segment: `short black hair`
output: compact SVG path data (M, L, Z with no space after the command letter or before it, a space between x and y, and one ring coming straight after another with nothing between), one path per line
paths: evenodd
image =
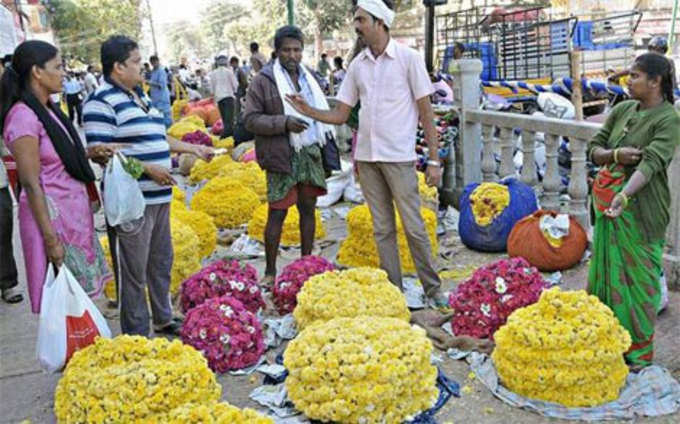
M100 51L103 72L106 77L110 76L115 63L124 63L130 56L130 52L139 48L138 44L133 40L125 36L119 35L108 38L102 45Z
M251 52L257 52L259 49L259 44L256 42L251 42L250 44L250 48Z
M92 72L93 68L94 69L93 65L88 65L87 68L87 72Z
M325 59L327 56L327 54L326 53L322 53L321 56L321 58Z
M454 48L456 48L462 53L464 53L466 50L465 45L460 42L454 42Z
M303 35L301 31L298 27L291 25L287 25L277 29L274 39L275 50L278 51L282 47L282 43L285 38L289 38L299 40L304 47L304 42Z
M336 66L341 68L343 65L343 58L339 56L335 56L337 57L334 57L334 63Z
M230 64L236 63L237 65L239 62L239 58L236 56L232 56L230 59Z
M151 55L149 61L152 62L159 62L159 57L156 55Z

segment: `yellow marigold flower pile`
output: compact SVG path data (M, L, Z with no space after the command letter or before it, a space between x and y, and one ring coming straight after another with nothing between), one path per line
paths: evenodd
M628 374L623 355L631 345L630 335L620 324L610 309L597 298L582 291L561 291L558 287L543 292L538 302L530 306L516 310L509 318L506 325L500 328L495 334L496 347L492 356L503 384L511 390L524 396L557 403L570 407L592 407L616 400Z
M285 246L297 246L301 244L299 225L300 216L297 207L295 206L288 209L288 212L284 222L281 239L281 244ZM268 204L264 203L255 210L248 224L248 235L252 238L264 243L264 231L268 215ZM324 224L321 219L320 211L316 208L315 213L315 239L322 239L326 236Z
M339 317L353 317L367 315L378 317L394 317L409 323L410 314L404 295L388 279L386 272L380 269L363 267L340 271L331 271L311 277L303 286L297 296L297 304L293 314L299 328L305 328L314 322L321 321L327 321Z
M356 267L360 266L379 267L379 258L375 242L371 215L367 205L361 205L352 209L347 216L348 229L349 235L342 243L336 260L343 265ZM402 271L406 273L415 273L415 265L412 258L399 214L395 211L396 215L398 244ZM421 212L430 241L433 255L437 255L438 247L436 232L437 222L436 213L428 208L421 208Z
M177 200L183 203L187 202L186 201L186 194L183 190L176 186L172 186L172 200Z
M503 211L510 203L510 194L507 186L496 183L482 183L470 194L470 202L476 223L481 226L486 226L490 224L496 216L500 215Z
M241 183L255 192L258 196L261 202L265 202L267 199L267 184L265 172L254 162L243 163L241 162L232 162L223 166L218 172L218 176L223 177L227 177L233 180Z
M113 276L114 269L111 255L110 250L109 240L107 236L103 236L99 238L99 239L108 267L112 274L111 279L105 282L104 289L104 293L106 298L110 300L116 300L117 296L116 291L115 280Z
M399 423L431 407L439 397L436 386L437 370L431 363L432 344L423 330L399 319L382 317L357 317L353 318L338 318L306 328L289 345L284 354L284 364L290 373L285 382L288 394L297 409L303 412L308 418L328 422L351 423Z
M197 248L200 244L199 238L189 225L175 217L171 217L171 232L174 254L174 258L171 273L171 282L170 291L173 295L177 293L182 282L189 277L201 269L199 251Z
M201 159L196 160L196 161L191 169L189 177L190 182L194 184L204 180L208 180L217 176L221 168L233 161L229 155L221 155L213 158L209 163Z
M225 402L215 402L211 403L196 404L194 403L186 404L172 410L168 413L154 418L149 424L188 424L201 423L208 424L212 423L247 424L274 424L274 420L248 408L240 409Z
M438 204L438 192L437 187L433 186L428 186L426 182L425 174L421 172L417 172L418 182L418 187L422 203L426 207L431 209L435 209Z
M217 242L217 228L214 223L213 218L205 212L182 209L176 206L178 201L173 201L171 207L171 217L178 220L187 225L192 229L198 238L199 242L198 247L200 259L210 256L216 248Z
M193 196L190 207L194 210L202 211L213 217L215 224L220 228L236 228L248 222L252 216L254 211L260 204L257 194L242 184L227 177L216 177L211 180Z
M147 339L143 337L122 335L112 339L98 338L94 344L75 353L67 366L55 392L55 414L59 423L119 423L152 421L157 414L165 414L176 407L189 403L199 404L217 402L221 395L221 388L203 356L199 352L177 340L171 342L164 338Z
M218 137L218 140L213 142L213 146L216 148L222 148L226 149L230 151L234 148L234 144L235 144L233 137L226 137L228 138L219 139Z
M167 134L175 139L180 140L187 134L198 130L206 132L206 128L204 123L199 116L188 116L175 123L168 129Z

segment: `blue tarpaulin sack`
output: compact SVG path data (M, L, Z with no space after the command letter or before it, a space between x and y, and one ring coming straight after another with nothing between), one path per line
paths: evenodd
M487 226L480 226L476 223L470 202L470 195L481 184L473 183L466 186L460 198L460 216L458 229L462 242L471 249L484 252L502 252L507 250L507 238L515 224L524 217L533 213L538 209L536 197L532 189L514 178L507 178L498 183L508 187L510 198L510 204Z

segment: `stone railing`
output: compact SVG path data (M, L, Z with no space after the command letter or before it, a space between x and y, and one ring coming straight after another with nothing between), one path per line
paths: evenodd
M480 74L483 66L479 60L460 60L453 63L450 70L454 78L454 97L456 101L454 108L458 111L460 119L460 137L456 148L452 149L444 177L442 200L457 206L459 197L466 185L474 182L493 181L513 175L536 190L539 195L541 207L572 214L586 229L590 228L588 208L588 189L586 159L587 143L600 128L599 124L480 110ZM667 236L666 272L669 283L677 288L680 286L680 189L680 152L675 158L669 170L670 187L674 187L672 214ZM562 136L568 138L571 155L570 181L567 191L569 199L568 205L561 205L560 198L562 185L558 164L558 150ZM544 133L546 167L542 182L538 182L535 158L535 142L537 133ZM523 154L521 173L517 173L513 158L517 147ZM521 145L515 135L515 130L519 130L521 135Z
M518 176L521 181L540 192L540 204L545 209L561 211L560 196L562 184L558 168L558 151L561 137L568 137L571 155L571 172L568 193L570 198L567 212L573 216L586 228L588 227L588 216L587 203L588 191L586 169L586 150L588 141L599 129L600 125L506 113L472 110L466 110L463 114L464 126L481 127L482 154L481 161L482 181L487 182L511 176ZM542 183L542 187L538 187L538 178L535 159L536 133L544 133L546 155L546 168ZM520 149L523 154L523 161L521 175L517 175L513 159L517 140L513 135L516 128L521 130L521 145ZM497 151L500 157L500 163L497 167L496 158ZM501 137L495 138L494 133L499 133Z

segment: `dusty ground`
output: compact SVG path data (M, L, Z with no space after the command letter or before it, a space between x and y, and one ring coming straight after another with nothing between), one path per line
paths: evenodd
M34 423L54 423L53 404L53 393L60 375L47 375L41 371L35 359L35 342L37 331L37 319L30 312L27 300L20 304L10 306L0 301L0 423L16 423L28 418ZM508 406L495 398L480 382L468 379L469 370L465 361L455 361L445 357L443 368L447 376L471 388L472 392L450 400L435 418L441 423L535 424L560 421L547 418ZM680 379L680 330L678 326L680 314L680 293L674 292L668 310L662 314L657 325L656 361L669 369ZM440 268L462 269L487 263L503 255L483 254L470 251L462 245L454 232L448 232L440 241L442 250L448 252L445 258L438 258ZM262 375L256 374L252 376L238 377L226 375L220 376L219 380L223 387L223 399L240 407L258 407L248 396L251 390L261 384ZM336 217L326 222L328 241L322 251L316 252L333 259L339 246L337 242L346 236L344 221ZM564 273L562 286L571 289L584 288L586 265L582 264L576 268ZM117 334L119 330L116 311L106 307L106 301L98 302L109 321L111 329ZM655 423L680 423L680 413L673 416L653 419L639 419L634 422ZM282 252L281 268L296 257L295 251ZM264 265L262 259L249 260L261 273ZM461 281L446 280L444 289L449 290ZM23 267L21 253L17 250L17 262ZM24 273L21 269L21 287L25 288ZM270 351L267 355L272 361L277 352Z

